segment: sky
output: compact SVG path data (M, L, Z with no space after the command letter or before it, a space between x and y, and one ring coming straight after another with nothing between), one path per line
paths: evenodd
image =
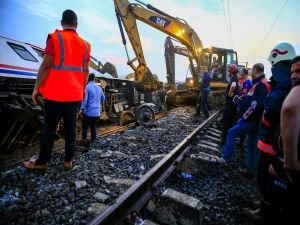
M175 17L183 18L196 32L203 43L204 47L214 46L234 49L238 54L238 62L247 62L250 66L260 61L265 65L267 77L270 77L270 65L267 59L270 49L281 42L289 42L294 46L298 55L300 54L300 35L299 22L300 0L294 0L165 0L142 0L146 3L150 4ZM127 59L115 15L113 0L0 0L0 35L39 46L44 48L47 35L57 29L61 29L60 23L62 12L66 9L72 9L78 15L78 34L90 42L92 46L92 55L103 63L110 62L116 66L120 78L134 71L126 64ZM141 22L137 22L147 64L152 72L157 75L161 81L166 81L166 69L164 55L164 48L165 34ZM176 56L176 81L184 81L186 76L190 76L188 69L188 60L182 56ZM131 59L135 57L128 39L127 45ZM130 0L131 4L137 2Z

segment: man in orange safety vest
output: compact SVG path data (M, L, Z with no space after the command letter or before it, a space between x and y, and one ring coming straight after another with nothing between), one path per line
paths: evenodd
M24 166L28 169L39 170L43 170L47 169L51 156L56 128L62 117L64 121L65 146L64 169L72 169L72 159L74 155L76 140L76 120L79 103L83 100L85 88L87 80L91 47L90 44L80 37L76 32L77 26L77 15L71 10L65 10L63 13L61 23L63 30L58 30L48 35L44 59L39 69L37 78L33 92L32 99L35 104L38 104L38 96L41 95L45 98L45 109L43 130L41 136L39 158L35 161L24 162Z

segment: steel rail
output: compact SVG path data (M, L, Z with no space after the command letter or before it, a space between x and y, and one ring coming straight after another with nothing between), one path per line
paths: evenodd
M121 224L123 219L132 212L137 211L151 198L153 188L157 186L161 182L166 179L171 172L175 169L176 165L180 162L184 155L189 149L189 144L196 135L202 129L213 119L220 113L218 111L212 115L200 125L180 143L167 155L150 170L135 183L125 192L116 200L116 203L107 208L104 212L93 219L88 225L116 225Z

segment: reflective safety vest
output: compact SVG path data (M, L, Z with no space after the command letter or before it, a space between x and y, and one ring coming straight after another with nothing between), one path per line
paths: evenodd
M78 36L76 32L68 30L57 30L53 33L49 34L49 37L52 39L54 48L54 57L52 66L43 84L41 85L39 90L45 99L62 102L82 101L83 99L84 90L86 78L86 74L88 71L88 58L89 58L91 49L90 44Z
M253 95L253 94L257 85L260 83L262 83L265 87L268 93L270 92L270 86L266 78L262 78L260 81L253 85L249 91L248 95L254 96Z

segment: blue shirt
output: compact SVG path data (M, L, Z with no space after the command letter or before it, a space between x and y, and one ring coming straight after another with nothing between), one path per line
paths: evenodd
M252 81L248 79L244 81L240 90L239 91L238 95L239 97L243 95L246 96L247 94L250 90L252 86Z
M202 80L201 87L200 85L200 90L208 92L210 91L210 84L211 78L210 76L206 71L203 75Z
M101 108L101 104L104 102L105 98L104 94L101 87L100 87L93 81L89 81L86 87L85 92L85 97L81 105L81 109L84 110L84 114L91 117L96 117L100 116Z

